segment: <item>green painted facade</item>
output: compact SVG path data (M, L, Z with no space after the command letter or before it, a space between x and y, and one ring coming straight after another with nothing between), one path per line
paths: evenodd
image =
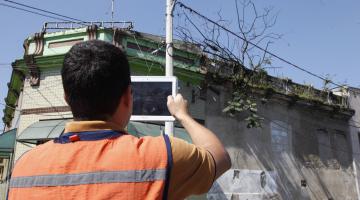
M128 56L131 69L133 74L140 75L165 75L165 55L164 38L139 32L126 30L121 32L121 39L117 42L121 44ZM87 41L89 38L86 28L74 29L51 33L45 33L43 36L43 50L41 55L34 56L36 65L40 72L44 71L48 69L61 68L64 56L69 50L73 44L72 42ZM181 81L189 82L196 85L201 83L205 76L201 73L200 66L201 53L195 46L179 41L175 41L174 46L174 75L178 77ZM10 81L8 84L9 88L7 96L5 99L6 106L4 110L3 122L9 126L13 118L18 99L24 84L25 77L29 76L29 70L24 58L15 60L12 64L13 70ZM114 30L109 28L98 28L96 35L97 39L109 42L113 42ZM33 54L36 50L36 39L33 35L25 40L28 45L28 50L25 54Z

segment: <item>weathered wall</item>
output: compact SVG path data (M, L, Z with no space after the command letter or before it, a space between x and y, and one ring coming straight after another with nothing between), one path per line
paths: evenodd
M259 103L259 113L264 119L262 128L247 129L242 116L231 118L221 112L229 99L230 95L226 88L220 88L217 92L208 89L206 108L206 126L215 132L224 143L232 158L232 169L219 179L210 192L207 198L220 199L357 199L354 174L353 175L348 123L347 119L339 117L323 111L318 111L314 108L292 105L280 100L271 100L265 104ZM281 135L287 135L279 144L277 140L275 134ZM302 180L306 182L306 187L301 186Z
M28 78L25 81L20 104L21 104L20 110L23 110L39 108L43 108L65 106L67 105L64 99L64 94L60 72L59 68L43 71L41 73L41 77L40 86L34 87L30 86ZM179 81L179 92L182 93L185 98L189 100L189 104L190 114L197 119L204 120L205 116L205 101L198 98L200 93L199 88L185 82ZM53 112L49 113L29 114L21 114L16 123L19 125L17 133L18 135L30 125L40 120L66 118L72 118L71 112ZM25 152L33 148L34 145L17 142L15 153L15 161Z
M64 93L62 88L62 84L59 69L52 69L52 70L41 71L40 86L34 87L30 86L28 78L26 78L22 94L21 110L39 108L44 108L58 106L65 106ZM23 130L32 124L42 119L48 119L65 118L72 117L71 112L54 112L56 113L32 114L25 114L20 115L19 121L19 125L17 135L21 134ZM29 150L35 146L33 145L17 142L15 148L15 161L25 152Z
M352 164L353 166L356 184L355 185L357 189L358 197L357 199L360 199L360 189L359 185L360 181L360 176L359 172L360 166L360 137L359 139L360 131L360 122L359 124L360 118L360 89L356 88L351 88L352 93L351 91L349 94L349 102L348 102L350 107L355 110L355 112L354 116L350 119L349 123L350 127L350 137L352 152L352 158L353 156Z
M207 90L206 102L199 98L200 92L199 88L185 83L180 83L180 91L189 100L191 112L194 117L205 120L206 126L215 132L225 144L231 155L233 163L232 170L229 171L215 183L213 188L208 195L208 199L336 199L356 199L356 185L352 167L352 155L350 154L349 129L347 119L335 118L330 113L318 111L294 105L290 106L285 101L273 100L263 105L259 104L259 113L265 117L262 128L254 129L247 129L242 117L230 118L221 111L231 94L225 88L221 88L217 91ZM21 109L26 109L57 106L65 106L59 70L55 69L42 72L40 87L31 87L26 80L22 96ZM31 124L43 119L59 118L59 113L65 117L72 117L70 112L20 115L18 134ZM287 144L274 144L271 132L275 128L287 132ZM34 146L17 143L15 159ZM306 187L301 187L301 179L306 181Z

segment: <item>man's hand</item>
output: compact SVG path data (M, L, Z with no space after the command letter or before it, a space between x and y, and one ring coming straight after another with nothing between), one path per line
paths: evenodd
M188 104L186 98L185 100L181 94L177 94L175 98L174 98L170 95L169 97L168 95L167 106L169 111L171 115L172 115L177 119L180 121L189 116L188 111Z
M221 175L231 167L231 161L230 157L228 153L225 149L221 142L213 132L195 121L188 113L188 107L187 100L184 99L181 94L177 94L177 95L174 99L172 96L168 96L167 104L169 111L183 126L190 135L194 145L201 147L207 150L211 154L214 159L216 167L216 173L215 178L217 178Z

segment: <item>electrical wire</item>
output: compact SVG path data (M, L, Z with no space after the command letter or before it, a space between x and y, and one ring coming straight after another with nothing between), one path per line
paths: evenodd
M0 3L0 7L1 6L12 8L18 10L19 10L30 13L38 15L45 17L51 18L57 20L71 22L71 21L57 17L52 16L45 14L40 13L38 12L25 9L10 5L4 4L5 3Z
M300 70L320 79L324 81L326 81L340 87L343 87L343 85L338 84L330 80L312 72L291 62L286 60L279 56L255 44L250 41L249 41L223 26L201 14L190 7L187 6L181 2L176 2L176 4L179 4L181 8L184 8L206 20L210 22L238 38L252 45L257 48L274 57ZM46 10L38 8L24 4L9 0L5 0L3 1L7 2L22 6L36 10L44 12L58 16L77 21L84 22L83 20L78 19L70 17L60 14ZM21 10L27 12L29 12L43 16L61 20L68 21L63 19L46 15L36 12L27 10L13 6L1 3L0 4L0 5L12 8ZM197 28L193 22L192 24L193 26ZM141 52L141 48L139 46L140 50ZM134 36L135 40L137 39ZM200 33L202 32L198 30ZM190 22L192 22L191 19Z
M47 13L61 17L66 18L72 20L79 21L85 23L83 20L78 19L70 17L60 14L46 10L38 8L31 6L21 3L16 2L11 0L3 0L6 2L22 6L28 8L29 8L43 12Z
M234 36L240 39L262 51L267 54L295 68L308 74L324 81L332 84L339 87L344 87L344 85L339 84L322 76L308 70L285 59L254 43L250 41L246 40L246 39L227 28L203 15L197 11L188 6L181 2L177 2L177 3L180 7L190 11L191 14L195 14L200 17L207 21L208 21L215 25ZM198 29L198 28L192 23L194 27ZM357 91L354 92L358 93Z
M135 35L133 35L133 37L137 45L137 46L139 49L141 53L144 58L146 65L148 69L148 71L151 71L151 67L149 67L147 60L148 58L144 53L141 48L137 40Z
M58 110L50 101L49 99L44 96L46 95L43 95L41 91L37 88L36 89L38 92L45 100L46 101L49 103L50 107L54 109L59 115L60 116L63 118L65 118Z
M330 146L326 144L321 143L317 143L320 145L328 148L333 150L340 151L345 153L360 154L360 153L355 153L348 151L336 149L333 148L333 146ZM278 123L263 115L257 114L261 117L267 120L268 121L273 123L282 128L287 130L288 128ZM37 114L35 115L46 116L51 116L51 117L55 116L59 116L60 115L48 114ZM313 139L313 138L317 139L317 137L311 136L305 134L301 134L302 136ZM291 131L294 132L296 134L300 135L300 134L299 132L295 131ZM360 127L356 126L354 127L359 128L360 128ZM26 95L30 96L29 94ZM63 115L62 117L64 118ZM47 87L49 87L48 85ZM32 98L31 96L30 98ZM351 126L350 124L349 126Z
M343 150L335 149L333 147L326 144L320 143L318 143L318 144L334 150L343 152L348 153L356 154L360 154L360 153L357 153ZM288 130L288 128L270 119L263 115L257 114L261 117L271 122L284 129L284 130ZM51 117L58 116L62 117L62 119L63 119L67 118L65 117L56 110L59 113L55 115L53 114L41 114L39 113L35 115L43 116L47 116ZM35 91L37 92L44 97L46 101L53 107L55 108L48 99L43 96L43 94L39 91ZM24 94L26 95L35 102L36 102L35 99L33 99L29 93L25 92L25 90L24 89ZM1 103L0 104L1 104L5 106L9 107L18 111L21 111L5 104ZM301 135L306 137L309 138L315 138L314 136L310 136L303 134L301 134ZM291 131L293 132L300 135L300 133L299 133L296 131ZM48 88L51 86L47 85L47 89ZM68 114L63 114L66 115ZM359 128L358 126L357 128ZM70 116L70 113L69 114Z
M344 86L334 82L303 68L291 62L286 60L279 56L251 42L246 40L240 36L230 30L226 28L214 21L208 18L189 7L180 2L177 2L180 6L185 8L212 23L216 25L222 29L250 44L270 55L300 70L320 79L324 81L327 81L337 86L342 87ZM30 6L12 1L8 0L4 0L4 1L19 5L44 12L74 20L83 22L84 21L78 19L59 14L41 9ZM67 21L69 21L64 19L47 15L32 11L5 4L1 3L0 4L2 6L20 10L31 13L50 18L60 20ZM47 98L45 98L43 94L39 91L36 91L41 94L44 98L51 106L55 108ZM17 111L21 111L17 109L6 104L0 103L0 104L13 109ZM134 35L134 38L137 44L139 49L145 58L145 54L142 51ZM9 65L11 64L0 63L0 65ZM65 117L58 112L61 117L63 118ZM351 120L356 123L360 124L360 122L358 122ZM150 68L149 67L146 60L147 67ZM277 125L281 127L281 125L277 123ZM359 128L358 126L354 126L354 127ZM196 25L192 23L194 27ZM331 148L333 147L329 146L327 147ZM25 69L23 68L17 68L20 69ZM340 149L336 149L337 151ZM50 115L53 116L55 115ZM263 117L265 116L260 116Z
M202 36L206 41L207 38L206 37L195 24L185 13L185 16L187 19ZM359 128L360 128L360 126L357 126L349 124L350 127ZM353 120L349 120L358 124L360 124L360 122L355 121ZM342 87L344 86L340 86L338 87ZM225 60L227 59L225 58L224 58ZM230 61L232 60L227 60Z
M342 88L344 86L334 82L330 80L312 72L289 61L288 61L281 57L261 47L260 46L249 41L223 26L216 22L210 19L191 8L187 6L181 2L177 2L180 6L181 7L186 9L190 11L190 13L194 13L200 17L208 21L222 29L240 39L250 44L259 49L283 62L284 62L302 71L322 80L325 81ZM196 30L200 33L205 40L206 38L203 34L195 24L188 16L186 13L184 13L189 22L193 25ZM360 126L349 124L350 127L359 128L360 128ZM360 122L350 119L349 121L353 122L357 124L360 124ZM350 89L349 89L349 91L354 91ZM357 91L354 92L358 93Z
M63 119L65 119L64 115L71 115L71 113L67 114L66 113L62 114L57 110L55 106L53 106L51 102L45 97L43 95L41 92L37 92L41 95L42 95L45 100L46 101L50 104L51 108L54 108L55 112L59 113L57 114L47 114L37 113L34 115L47 116L53 117L55 116L59 116ZM23 110L17 109L15 108L6 104L2 103L0 103L0 105L2 105L9 108L14 109L12 110L17 111L21 112ZM24 94L28 96L33 102L37 102L29 93L25 92L25 91L24 89ZM39 106L43 106L38 103L35 103Z
M295 68L322 80L330 83L339 87L345 87L328 79L310 71L291 62L261 47L260 46L249 41L223 26L216 22L208 18L196 11L191 8L180 2L177 2L180 6L181 7L186 9L190 11L190 13L194 13L204 19L208 21L238 38L250 44L259 49L265 53L270 55L291 66ZM325 144L319 143L319 145L325 146L333 150L337 151L341 151L346 153L359 154L360 154L360 153L353 152L337 149L335 149L331 146ZM203 36L205 40L206 38L203 34L199 29L186 14L185 12L185 17L189 20L189 21L202 36ZM264 118L274 123L274 121L258 114L259 116ZM283 125L277 123L276 125L277 125L287 130L288 128L286 127L281 126ZM360 128L359 126L356 126L349 124L350 127ZM360 122L357 122L353 120L350 120L358 124L360 124ZM297 133L296 130L295 133Z

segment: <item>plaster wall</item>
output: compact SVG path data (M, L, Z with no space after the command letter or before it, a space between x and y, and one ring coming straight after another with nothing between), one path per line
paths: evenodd
M348 120L314 108L290 105L286 102L274 99L265 104L259 103L259 113L264 119L261 128L247 129L244 120L244 116L229 117L221 111L231 97L227 87L222 87L217 91L208 90L206 100L200 99L200 89L185 83L180 83L180 92L189 100L190 111L195 118L205 120L206 126L215 132L224 143L231 156L233 165L231 170L222 176L215 184L207 196L208 199L357 199L357 191L352 159L351 149L354 145L349 135L351 131L348 125ZM31 87L26 79L21 101L22 109L27 109L58 106L65 106L59 69L42 71L40 86L36 87ZM20 115L18 133L22 132L25 128L41 119L67 118L72 116L70 112ZM287 136L287 149L280 146L281 152L276 148L280 145L273 144L272 131L275 122L286 128ZM16 143L15 161L25 152L34 147L33 145ZM301 186L302 180L306 186Z
M22 100L21 104L22 106L21 110L28 109L41 108L59 106L66 106L66 103L63 97L64 96L60 74L59 69L55 69L51 70L41 71L40 86L34 87L30 86L28 76L25 81L22 96ZM20 115L18 127L17 136L30 125L43 119L52 119L67 118L71 118L72 116L71 112L53 112L55 113L24 114ZM24 153L34 147L34 145L24 143L16 142L15 151L15 161Z
M360 118L360 89L356 88L351 88L352 92L349 93L349 104L351 108L355 110L355 112L354 116L350 119L349 123L350 129L350 139L352 151L352 156L353 158L352 163L354 171L354 174L356 178L355 181L355 185L357 190L358 198L356 199L360 199L360 189L359 185L360 181L360 176L359 172L360 166L360 142L359 138L360 130L360 122L359 124Z
M21 108L22 110L38 108L43 108L63 106L67 106L67 105L64 99L64 94L61 77L59 69L53 69L49 70L41 71L40 86L34 87L30 86L28 77L25 81L21 99ZM200 89L185 82L179 81L179 91L185 98L189 100L189 108L192 116L197 119L204 120L205 116L205 101L198 98ZM21 114L18 121L17 119L18 128L17 135L21 134L28 126L40 120L66 118L72 118L71 112L53 112L51 113L27 114ZM24 153L34 147L34 145L17 142L15 149L15 161ZM194 101L190 100L194 97Z
M208 199L341 199L357 199L357 195L350 144L350 132L348 124L348 119L333 115L328 112L318 110L314 107L303 107L290 104L281 100L272 99L265 104L258 103L259 114L264 118L261 128L247 129L243 116L230 117L221 112L230 98L230 93L226 87L221 87L215 92L208 89L205 109L206 113L205 125L216 133L229 151L232 161L232 169L219 178L208 195ZM286 145L280 145L280 151L274 139L273 122L282 124L287 133ZM261 184L262 175L267 180L265 184Z

